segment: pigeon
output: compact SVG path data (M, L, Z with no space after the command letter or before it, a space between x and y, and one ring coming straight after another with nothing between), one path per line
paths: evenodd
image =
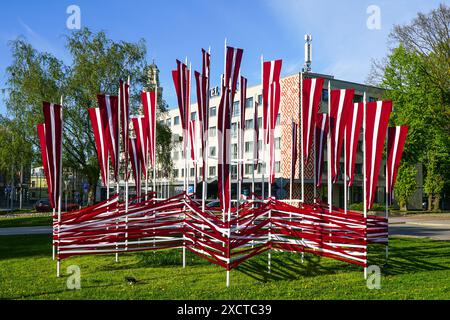
M130 285L133 285L137 283L137 280L133 277L125 277L125 281Z

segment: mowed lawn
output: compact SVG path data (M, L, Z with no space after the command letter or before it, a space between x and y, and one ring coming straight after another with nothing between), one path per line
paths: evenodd
M390 244L390 257L387 265L384 261L384 247L371 247L370 259L373 264L377 264L382 268L381 290L369 290L363 277L363 268L307 254L302 265L299 254L283 253L273 253L272 274L267 274L267 254L258 256L231 272L231 288L225 287L226 271L192 255L188 255L188 265L186 269L181 268L181 250L129 254L120 256L120 263L115 263L113 255L75 257L62 261L62 277L58 279L55 275L55 263L51 258L50 236L9 236L0 238L0 299L170 299L220 299L235 300L258 299L450 299L450 242L414 239L410 238L392 238ZM81 267L81 290L73 291L67 289L66 283L67 279L66 270L71 264ZM131 286L125 281L125 277L134 277L138 282Z

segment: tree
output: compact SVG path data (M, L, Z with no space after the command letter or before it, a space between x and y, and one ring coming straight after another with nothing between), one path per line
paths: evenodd
M421 13L409 24L402 26L395 26L389 38L396 44L384 61L375 61L372 66L372 71L368 80L388 90L383 97L394 101L394 108L391 119L392 125L406 125L410 127L403 161L410 165L420 162L424 164L425 183L430 182L430 188L425 188L425 192L436 202L444 189L450 189L450 134L450 35L449 31L450 19L450 8L443 4L426 15ZM402 170L408 170L406 165L399 170L399 175L402 175ZM445 183L436 183L440 177Z
M416 178L417 174L417 171L414 165L410 165L404 162L399 169L397 180L395 187L395 197L400 207L401 212L407 210L408 199L413 195L417 188L417 182Z
M132 43L122 41L116 42L108 38L104 32L95 33L85 28L70 34L66 39L66 46L72 58L71 62L68 66L48 53L41 53L36 50L22 38L10 42L13 58L13 63L7 69L8 76L7 81L11 91L6 103L9 112L17 121L23 129L27 140L35 146L35 151L38 151L36 124L43 121L42 110L42 101L58 102L63 95L64 114L63 167L81 172L90 185L89 198L89 203L92 203L99 177L99 166L97 161L94 141L87 109L97 106L97 93L116 95L119 88L119 79L127 79L129 75L133 81L130 90L130 102L131 112L136 112L140 105L140 93L147 83L146 45L144 40ZM170 145L170 141L158 139L158 143ZM170 152L170 148L164 148L165 152Z

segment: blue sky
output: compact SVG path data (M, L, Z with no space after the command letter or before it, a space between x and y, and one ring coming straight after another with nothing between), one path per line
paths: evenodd
M212 46L212 83L218 85L220 73L223 69L223 44L226 37L230 45L244 48L242 74L248 77L250 85L260 82L260 57L262 53L267 60L280 58L284 60L283 75L298 72L303 64L304 33L313 34L313 72L332 74L341 79L363 83L369 71L371 58L379 59L387 54L388 35L394 24L407 24L419 11L427 12L438 6L441 1L427 0L351 0L333 1L317 0L313 1L293 0L202 0L177 1L131 0L124 1L108 0L80 0L64 1L60 0L28 1L15 0L2 3L0 15L0 88L5 88L5 69L11 62L11 55L7 43L21 34L39 50L50 52L69 64L70 58L64 47L64 36L71 32L66 27L68 5L77 4L81 10L81 24L96 31L103 30L114 40L137 41L141 38L146 39L148 50L148 61L155 59L161 71L161 80L165 90L165 98L171 106L177 105L170 72L175 66L175 59L190 58L194 69L201 69L201 48ZM369 5L379 6L381 15L381 30L369 30L366 25L369 15L366 11ZM4 102L0 100L0 113L5 114Z

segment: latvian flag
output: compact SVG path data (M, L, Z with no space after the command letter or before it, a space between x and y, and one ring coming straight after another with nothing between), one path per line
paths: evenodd
M148 140L146 135L148 122L145 117L138 117L132 118L132 121L136 137L136 148L138 156L139 163L141 164L142 171L145 177L147 175L148 161Z
M187 133L190 117L190 71L186 64L182 63L181 61L177 60L177 70L172 71L172 75L174 84L176 90L181 121L183 132L184 147L186 151L187 145L187 139L188 141Z
M316 126L315 133L316 135L315 140L317 145L316 148L316 186L319 188L322 184L322 178L323 166L324 162L325 146L327 139L329 127L329 119L328 114L322 113L318 113Z
M392 101L378 101L376 102L368 102L366 105L365 130L365 143L366 149L364 154L366 166L366 191L367 211L373 206L377 186L384 144L387 132L387 129L392 108Z
M120 82L119 95L119 108L121 117L120 122L121 120L121 127L122 139L125 156L124 158L125 160L124 167L125 165L125 176L128 181L129 176L128 171L128 157L129 147L128 143L129 131L129 85L131 84L125 82L121 80Z
M130 138L129 140L130 152L129 154L132 166L135 183L136 187L136 191L137 197L141 197L141 173L142 175L141 169L142 167L140 163L139 146L136 138Z
M101 113L99 108L91 108L88 110L94 135L98 159L101 173L102 183L106 186L108 181L107 177L108 171L108 156L107 143L105 135L107 128L106 124L102 121Z
M142 92L141 97L143 105L144 115L146 124L145 127L145 136L148 141L149 162L148 166L155 165L156 143L156 112L157 98L155 90L150 92Z
M352 108L354 95L354 89L343 89L341 90L332 90L331 93L330 127L331 145L331 175L333 183L337 183L339 177L340 163L345 132L350 113Z
M307 78L303 80L302 100L303 98L303 107L301 111L302 117L302 130L303 134L302 149L304 153L304 159L301 160L306 164L308 162L311 151L313 136L314 129L316 122L317 115L321 101L324 79L320 78Z
M347 158L346 164L346 168L348 185L350 188L353 184L357 150L360 135L363 122L363 118L364 110L363 111L364 103L354 103L350 109L349 118L347 123L346 132L346 146L345 144Z
M389 203L391 206L392 202L394 193L394 189L398 172L398 170L401 161L408 132L408 126L396 126L388 129L387 158L387 176L389 199Z
M106 129L105 134L108 147L109 153L114 171L114 175L117 182L118 180L119 158L119 129L118 106L118 96L98 95L98 102L101 114L102 120L106 125Z
M38 125L38 132L41 148L41 156L48 186L50 204L52 208L57 208L60 192L61 164L62 150L62 106L45 102L43 104L44 124Z

